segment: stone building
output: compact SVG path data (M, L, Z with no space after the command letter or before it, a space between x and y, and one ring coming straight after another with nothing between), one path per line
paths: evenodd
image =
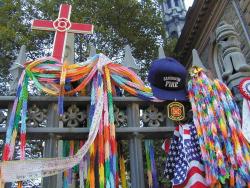
M185 21L186 10L184 2L184 0L164 0L162 4L163 16L163 18L167 33L170 37L179 37L181 33L181 31L184 25Z
M192 7L190 7L187 13L186 21L176 47L175 51L179 56L181 62L186 65L187 68L191 66L192 60L192 49L197 49L203 63L206 68L211 72L213 76L222 80L226 83L233 92L238 102L242 101L242 98L238 91L237 87L242 78L250 76L250 29L249 31L250 23L250 0L203 0L195 0Z

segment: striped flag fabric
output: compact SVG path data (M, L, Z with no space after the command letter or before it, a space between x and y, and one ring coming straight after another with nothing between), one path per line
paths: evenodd
M162 145L162 149L164 150L166 154L169 152L171 140L169 139L165 139Z
M186 124L177 126L174 132L174 136L171 143L167 157L166 164L164 172L167 178L167 179L171 180L173 188L206 188L208 187L205 180L204 175L204 167L201 160L201 156L196 130L193 124Z

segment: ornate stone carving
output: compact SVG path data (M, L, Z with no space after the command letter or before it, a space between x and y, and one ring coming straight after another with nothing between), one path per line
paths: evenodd
M164 121L164 117L163 113L159 112L157 108L153 105L151 105L143 112L142 119L143 123L147 123L149 127L158 127L160 126L160 122L163 122Z
M27 124L28 127L39 127L39 123L40 125L46 118L47 120L47 111L46 109L42 109L42 110L35 105L32 106L32 107L28 109L28 113Z
M124 111L121 111L118 107L114 106L114 112L115 120L115 124L119 126L125 126L127 122L127 116Z
M5 115L3 111L0 111L0 124L2 124L5 120L6 122L7 117Z
M85 111L80 111L80 110L75 104L73 105L72 105L68 108L67 112L65 112L62 118L63 123L68 127L76 127L80 126L80 122L81 123L87 118L86 113Z
M247 64L244 55L243 55L240 47L240 43L237 32L236 32L234 26L230 25L223 21L219 25L216 29L216 39L217 43L221 49L222 55L224 72L222 74L222 78L226 80L230 75L240 72L249 72L250 70L250 65Z

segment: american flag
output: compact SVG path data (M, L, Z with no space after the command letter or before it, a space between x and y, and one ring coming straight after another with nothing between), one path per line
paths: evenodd
M203 188L207 187L204 176L204 166L202 165L201 158L200 150L195 127L191 124L185 124L177 126L174 132L174 136L171 143L166 162L165 170L164 172L167 178L167 179L171 180L172 184L174 188Z
M170 139L165 139L162 145L162 149L166 152L166 154L169 152L171 141Z

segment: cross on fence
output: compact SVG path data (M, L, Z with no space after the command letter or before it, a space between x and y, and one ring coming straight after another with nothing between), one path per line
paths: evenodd
M63 62L63 59L65 51L65 47L68 33L75 33L92 34L93 32L93 25L89 24L71 23L70 20L71 9L71 5L63 4L60 7L59 14L58 18L54 21L42 20L34 20L32 24L32 29L42 30L49 31L55 31L55 35L54 39L52 56L62 62Z

